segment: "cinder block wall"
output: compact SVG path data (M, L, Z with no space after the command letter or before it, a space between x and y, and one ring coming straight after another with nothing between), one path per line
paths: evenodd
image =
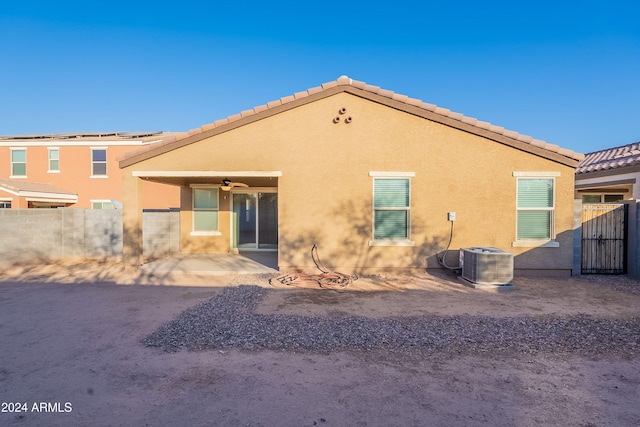
M179 210L161 211L149 211L143 212L143 256L145 260L156 259L180 252L179 243L180 236L179 225L180 215Z
M22 262L46 262L57 259L76 258L103 259L121 259L123 248L122 210L97 210L72 208L74 209L0 209L0 264L14 264ZM179 212L175 211L143 212L144 254L151 259L179 252Z

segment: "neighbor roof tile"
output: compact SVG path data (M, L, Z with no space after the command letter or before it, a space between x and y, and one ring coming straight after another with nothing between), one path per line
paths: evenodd
M640 162L640 141L622 146L615 147L597 151L586 154L584 159L580 163L575 174L580 174L602 170L613 169L636 165Z

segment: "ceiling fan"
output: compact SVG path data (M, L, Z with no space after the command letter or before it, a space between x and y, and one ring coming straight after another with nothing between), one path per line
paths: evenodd
M223 179L222 182L223 185L220 188L224 191L230 191L232 188L237 187L248 187L248 185L244 183L238 182L232 182L231 180L227 179Z

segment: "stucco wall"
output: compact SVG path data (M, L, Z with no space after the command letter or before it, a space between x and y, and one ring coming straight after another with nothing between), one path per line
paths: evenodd
M451 249L480 245L497 247L515 254L515 268L523 270L559 270L569 274L572 264L573 196L574 170L567 166L346 93L341 93L229 131L125 168L125 179L136 180L129 176L133 170L163 171L282 171L282 176L277 178L279 213L279 265L281 269L314 269L308 250L317 242L325 265L340 271L374 271L378 269L439 267L435 255L446 247L450 230L446 212L457 212ZM557 172L555 229L560 248L529 248L513 247L516 230L516 179L514 172ZM414 247L370 247L372 231L372 171L416 173L411 180L411 237ZM202 250L201 239L184 235L191 229L190 198L183 190L181 224L183 249ZM228 219L221 221L220 249L225 250L229 242ZM345 108L352 123L332 122L341 108ZM219 179L208 179L209 183L219 183Z

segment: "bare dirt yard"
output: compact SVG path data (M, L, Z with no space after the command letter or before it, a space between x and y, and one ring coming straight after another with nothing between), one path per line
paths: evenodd
M622 277L586 277L579 279L515 278L515 289L496 292L471 289L454 276L444 274L386 275L363 277L343 290L305 289L268 285L268 276L147 275L112 263L62 262L58 264L4 268L0 282L0 426L130 426L494 426L640 426L640 284Z

